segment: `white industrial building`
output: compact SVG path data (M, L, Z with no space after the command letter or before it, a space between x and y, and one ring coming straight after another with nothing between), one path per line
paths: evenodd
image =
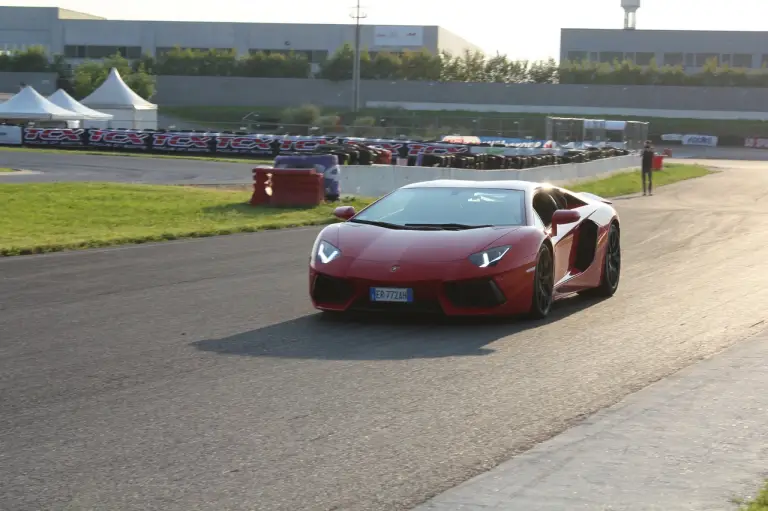
M355 25L210 22L147 21L113 20L59 8L17 7L0 7L0 51L23 49L33 46L44 46L50 54L62 54L74 64L83 59L101 59L119 52L130 60L145 54L156 56L176 46L199 49L234 49L242 56L256 51L285 52L293 51L305 53L313 64L317 65L346 43L354 41ZM449 31L437 26L384 26L362 25L361 44L371 52L417 50L424 48L432 52L445 51L456 53L480 48Z
M610 29L589 29L569 28L561 30L560 60L612 63L615 59L632 61L639 65L646 66L655 58L657 65L683 66L686 72L697 72L709 59L716 58L720 65L750 69L759 69L768 66L768 32L729 31L659 30L637 30L636 13L641 9L640 0L619 0L625 11L624 28Z

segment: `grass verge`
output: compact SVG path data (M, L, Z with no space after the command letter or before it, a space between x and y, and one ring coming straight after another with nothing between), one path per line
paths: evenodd
M224 158L208 156L182 155L168 155L151 153L106 151L101 151L97 150L89 151L70 149L53 149L30 147L14 147L0 146L0 151L11 152L41 153L54 154L92 155L97 156L135 157L146 158L186 160L196 160L212 162L255 164L273 164L273 159Z
M607 178L584 181L565 187L571 190L592 193L606 198L622 196L642 191L641 173L639 169L631 172L616 174ZM681 181L704 176L715 172L703 166L684 164L665 164L663 170L653 172L653 188L670 184Z
M314 208L298 209L277 209L247 205L249 191L232 189L98 183L26 183L22 184L0 184L0 257L118 245L210 236L303 226L328 224L337 220L331 215L336 204L327 203ZM629 194L642 189L638 171L580 183L570 188L576 191L585 191L606 197ZM654 185L658 186L709 174L710 170L702 166L673 164L654 174ZM374 199L356 198L344 200L343 204L362 208Z
M13 169L10 168L0 167L0 173L8 173L13 172Z
M755 499L747 502L742 502L740 499L734 502L741 505L738 511L768 511L768 483L766 483L760 492Z
M0 184L0 255L9 256L189 238L331 223L336 220L331 213L338 204L326 204L310 209L277 209L247 205L250 196L249 192L188 187L93 183L26 183L22 184ZM343 202L361 209L372 200L355 199Z

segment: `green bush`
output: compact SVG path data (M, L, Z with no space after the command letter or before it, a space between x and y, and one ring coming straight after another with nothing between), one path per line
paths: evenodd
M719 66L715 60L709 61L698 74L686 74L681 66L658 66L653 60L649 66L641 67L629 61L606 63L584 62L563 62L559 64L553 59L534 62L513 60L499 54L487 56L479 52L467 51L460 55L444 53L436 55L424 50L398 53L380 52L373 55L363 48L360 56L361 78L367 80L401 80L457 82L537 83L685 86L733 87L768 87L768 69L752 70ZM152 75L269 77L276 78L306 78L311 76L311 64L303 52L255 52L246 56L238 56L234 49L204 50L175 48L156 58L147 54L131 63L121 61L127 71L124 75L136 75L135 82L144 96L153 86L150 79ZM70 74L61 56L48 57L42 47L34 47L22 52L0 53L0 71L19 72L54 72L61 76ZM355 52L351 44L345 44L321 64L318 77L334 81L351 80ZM86 62L80 73L79 88L84 89L89 81L82 74L97 75L98 63Z
M0 53L0 72L44 72L51 71L51 64L44 48L39 46L29 48L25 51L15 51L7 53Z

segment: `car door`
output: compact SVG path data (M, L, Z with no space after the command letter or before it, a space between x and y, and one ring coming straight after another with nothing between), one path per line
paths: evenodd
M546 232L549 235L554 247L554 275L555 287L565 279L569 277L568 273L570 264L571 254L574 247L574 233L579 224L578 221L570 224L558 225L554 235L551 223L546 226ZM547 194L555 200L550 191L540 191L539 193Z

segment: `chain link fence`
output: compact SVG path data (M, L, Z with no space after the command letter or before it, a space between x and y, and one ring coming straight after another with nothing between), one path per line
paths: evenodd
M573 118L547 117L545 121L545 138L556 142L561 145L572 144L577 145L587 143L598 145L619 145L629 150L640 150L648 138L649 128L649 122L629 121L610 121L593 119Z
M466 135L506 138L542 138L544 129L543 118L535 119L516 117L483 117L425 115L421 113L412 115L386 116L364 116L345 122L334 116L322 117L312 124L299 124L279 122L259 115L252 114L246 115L240 122L227 122L184 120L173 118L161 123L161 128L172 129L208 130L218 132L244 132L287 135L335 135L376 138L404 138L428 140L435 140L447 135Z

